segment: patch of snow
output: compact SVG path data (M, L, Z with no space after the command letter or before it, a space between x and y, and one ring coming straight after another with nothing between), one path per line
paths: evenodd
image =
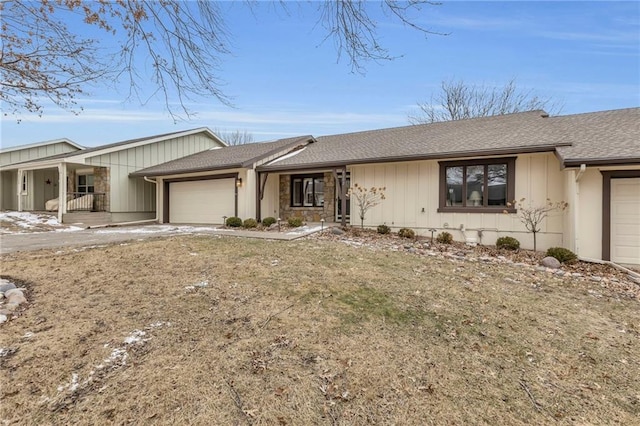
M298 235L310 233L314 233L319 231L322 230L322 226L310 227L305 225L305 226L300 227L296 228L293 230L286 233L286 235Z
M67 384L58 386L58 391L61 392L67 389L72 392L76 390L77 389L79 384L78 381L78 374L74 372L72 375L71 381Z
M0 211L0 221L12 223L16 226L25 230L28 231L33 229L44 228L41 232L47 232L46 227L52 228L58 232L65 231L65 232L82 230L82 228L65 225L60 223L55 215L51 214L41 214L30 212L4 211ZM20 230L14 231L3 228L0 233L5 234L21 233Z
M131 334L124 339L124 343L128 345L142 341L147 339L143 339L143 338L146 334L146 332L139 330L134 330Z
M102 229L95 231L99 234L129 234L127 233L138 234L163 233L191 233L209 231L219 231L224 230L214 227L182 226L165 225L150 225L142 227L118 227Z

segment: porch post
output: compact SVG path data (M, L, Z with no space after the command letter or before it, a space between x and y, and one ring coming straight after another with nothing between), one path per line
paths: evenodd
M18 169L17 178L17 194L18 202L17 206L18 212L22 212L22 187L24 171L23 169Z
M58 178L59 186L59 191L58 198L59 202L58 209L58 220L61 224L63 221L63 214L66 213L67 203L67 171L65 163L60 163L58 166L59 180Z
M340 189L341 196L340 194L341 210L342 214L341 215L341 223L342 227L346 227L346 208L347 204L346 194L347 190L346 185L346 177L347 171L345 165L342 169Z

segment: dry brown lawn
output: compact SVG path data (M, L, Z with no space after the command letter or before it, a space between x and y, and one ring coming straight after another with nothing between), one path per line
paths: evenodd
M640 303L602 287L598 283L573 281L510 266L464 262L353 247L330 241L309 240L279 242L218 237L181 236L85 250L43 251L2 256L2 274L25 286L29 303L19 317L0 326L0 419L7 424L246 424L263 425L358 424L411 425L436 424L638 424L640 420Z

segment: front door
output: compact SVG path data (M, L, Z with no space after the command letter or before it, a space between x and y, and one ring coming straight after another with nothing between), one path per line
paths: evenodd
M342 221L342 214L341 210L342 208L339 191L338 189L339 187L338 183L336 183L336 203L335 201L336 209L336 222ZM349 221L350 217L350 198L347 193L346 212L346 220ZM350 185L350 173L346 171L346 187L348 192ZM342 171L337 174L340 183L342 179Z

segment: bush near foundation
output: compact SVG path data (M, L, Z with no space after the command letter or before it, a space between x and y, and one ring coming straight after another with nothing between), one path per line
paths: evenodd
M451 244L453 241L453 236L449 232L443 231L445 232L441 232L436 238L437 243L445 244Z
M268 227L277 222L277 220L273 217L266 217L262 220L262 224L264 227Z
M256 220L252 218L247 218L249 219L245 219L243 223L243 227L248 229L251 228L256 228L257 226L258 225Z
M577 255L570 250L562 247L552 247L547 250L546 255L550 256L555 258L562 263L572 263L577 261Z
M294 227L299 227L303 225L303 221L302 218L296 217L292 217L288 219L288 222L289 226Z
M496 247L500 249L514 250L514 251L519 249L520 247L520 242L515 238L507 236L503 237L501 237L497 239L496 243Z
M228 217L226 220L226 226L233 227L241 227L243 223L241 219L238 217Z
M406 228L401 228L398 232L398 236L404 238L415 238L415 233L412 229Z

